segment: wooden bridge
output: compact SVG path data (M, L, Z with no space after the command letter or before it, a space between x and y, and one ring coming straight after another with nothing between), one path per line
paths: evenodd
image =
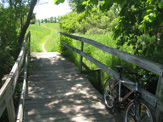
M63 57L58 53L32 53L31 56L32 63L34 67L33 73L29 76L28 83L28 90L25 105L25 122L48 122L52 121L59 122L88 122L99 121L104 122L110 120L114 122L118 121L118 118L108 114L102 101L102 96L89 82L80 72L78 68L71 62Z
M154 95L145 90L141 88L139 90L142 94L143 99L147 101L154 108L156 115L157 120L163 108L163 105L160 103L159 98L161 94L163 86L163 66L159 64L138 57L118 50L104 45L89 39L84 38L63 33L61 33L62 35L81 41L81 50L75 48L68 45L62 40L62 44L68 48L80 54L81 56L80 65L80 70L71 62L67 59L63 57L58 53L54 52L32 53L30 57L30 34L29 32L24 40L23 45L17 60L14 65L11 71L0 90L0 117L4 112L5 108L7 108L9 122L23 122L21 121L30 122L48 122L52 121L61 122L99 122L103 122L107 121L116 122L122 121L122 117L121 114L116 115L112 115L107 112L104 105L102 96L89 82L84 75L81 74L82 67L90 71L90 69L82 62L82 58L85 57L106 72L116 79L120 78L119 77L118 73L95 59L84 52L83 49L84 43L90 44L102 50L119 57L129 62L133 63L158 75L159 79L157 88L156 95ZM24 75L21 95L17 112L15 110L13 103L13 96L19 75L23 66L24 66ZM28 81L27 78L27 73L28 59L29 55L32 65L32 72L28 76ZM130 86L125 86L130 89L134 89ZM132 82L125 78L124 79L128 81Z

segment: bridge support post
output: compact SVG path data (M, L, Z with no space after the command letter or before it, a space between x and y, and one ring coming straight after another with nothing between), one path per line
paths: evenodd
M13 98L11 98L8 103L7 106L7 110L8 114L9 122L15 122L16 118L15 110L14 107Z
M158 96L160 99L163 94L163 76L159 76L159 79L157 85L156 94L157 98ZM158 107L158 104L156 107L155 117L156 115L156 122L162 122L163 116L161 119L161 112ZM163 75L163 70L162 73Z
M80 72L82 72L82 67L83 63L82 62L83 56L81 54L80 63ZM83 53L84 43L84 42L81 42L81 50Z

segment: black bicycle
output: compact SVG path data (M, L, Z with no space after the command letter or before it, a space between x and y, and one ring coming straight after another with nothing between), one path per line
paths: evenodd
M155 122L155 119L150 108L147 103L143 100L141 99L141 95L138 91L138 82L140 78L144 77L146 76L140 75L139 75L136 73L125 71L123 70L125 69L121 66L117 66L114 68L117 68L120 75L119 80L117 81L113 78L109 78L106 82L104 88L104 99L105 105L107 108L107 109L111 110L128 98L133 92L134 96L133 94L133 100L130 101L127 106L124 113L124 122ZM127 93L122 97L121 93L122 88L122 84L129 84L135 86L135 89L134 89ZM122 72L126 72L124 73L129 74L135 76L136 76L136 81L135 83L133 82L124 81L122 78Z

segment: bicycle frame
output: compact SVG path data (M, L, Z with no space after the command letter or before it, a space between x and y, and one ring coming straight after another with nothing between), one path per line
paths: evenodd
M138 82L134 83L133 82L125 81L121 79L119 79L117 83L116 82L115 87L117 84L119 89L118 96L118 101L121 102L125 101L134 91L138 91ZM135 89L130 91L130 92L126 94L122 99L121 96L121 88L122 84L128 84L136 86L135 87Z

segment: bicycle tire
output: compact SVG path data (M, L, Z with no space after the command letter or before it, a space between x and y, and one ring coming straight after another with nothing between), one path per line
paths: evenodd
M124 122L155 122L155 119L151 110L146 102L140 99L139 99L137 104L136 102L136 108L135 106L136 110L136 117L134 114L134 102L133 100L130 102L126 108L124 116Z
M115 100L117 97L117 92L118 94L117 89L118 86L117 85L115 86L116 83L115 79L111 78L109 78L106 82L104 87L104 91L103 95L106 108L110 110L114 108L115 106Z

